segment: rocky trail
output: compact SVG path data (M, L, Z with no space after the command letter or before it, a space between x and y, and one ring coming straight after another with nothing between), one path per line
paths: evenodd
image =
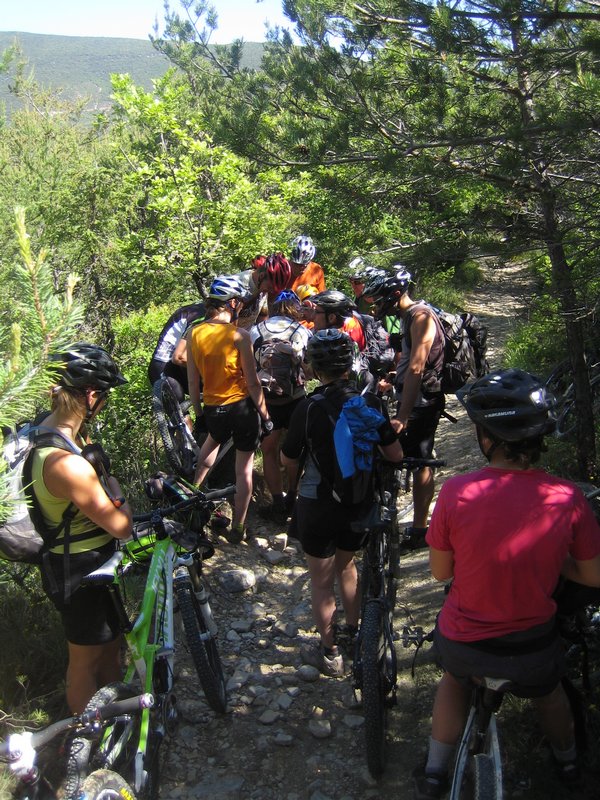
M252 511L248 521L256 541L233 546L220 539L216 553L206 567L212 593L211 604L220 629L219 647L228 682L228 713L217 717L205 703L191 663L180 647L177 698L181 719L177 734L166 745L161 790L161 800L184 800L207 797L213 800L358 800L362 798L412 798L410 774L426 749L432 699L438 673L425 648L417 655L415 677L410 677L414 650L398 647L399 665L398 703L389 716L388 768L378 782L368 773L363 748L363 718L353 696L350 677L335 679L320 676L314 668L301 666L299 647L303 641L316 640L310 612L310 587L301 552L279 527L265 523ZM532 289L525 268L515 265L501 268L486 267L485 280L468 299L468 308L489 325L489 358L491 366L500 366L504 341L526 309L526 301ZM443 588L429 576L426 550L402 558L402 575L399 583L396 628L403 626L408 608L416 623L429 629L443 600ZM437 453L449 463L438 475L438 486L450 475L473 468L482 462L470 424L455 400L448 402L448 409L458 420L455 425L443 420L438 431ZM510 797L529 797L518 791Z

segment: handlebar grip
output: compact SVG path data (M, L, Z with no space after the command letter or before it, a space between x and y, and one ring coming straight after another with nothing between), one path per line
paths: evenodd
M150 708L154 705L154 696L149 693L143 694L110 703L81 714L81 722L85 725L98 721L108 720L121 715L135 712Z

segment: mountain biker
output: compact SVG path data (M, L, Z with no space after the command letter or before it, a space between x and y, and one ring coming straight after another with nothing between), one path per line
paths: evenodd
M375 315L379 319L391 314L401 318L403 324L402 351L396 367L394 382L398 405L392 425L400 435L400 441L407 457L432 458L436 430L444 408L444 396L439 388L433 392L427 392L424 383L430 375L437 374L442 366L444 354L444 335L434 311L423 301L413 301L408 293L412 280L411 274L401 265L396 265L391 273L387 272L376 273L366 284L365 293L375 302ZM414 509L412 526L406 530L406 541L410 548L424 547L428 513L434 493L434 473L430 467L422 467L413 474L413 497ZM380 390L388 390L389 384L380 382Z
M164 374L169 378L178 401L181 402L187 392L187 375L186 368L180 357L176 361L172 360L178 344L184 337L188 327L192 322L205 316L205 304L200 302L179 307L169 318L163 327L160 334L148 368L148 379L152 386Z
M289 262L282 252L275 252L268 256L265 263L266 273L270 284L269 295L269 313L272 313L271 308L272 304L282 291L285 290L290 281L291 275L291 266Z
M236 278L245 289L245 303L239 310L237 321L237 328L249 329L259 319L268 316L268 295L272 290L266 267L267 256L257 255L251 262L251 268L230 276Z
M67 529L66 525L49 552L44 555L41 573L44 590L60 613L68 645L68 663L66 677L66 696L71 713L80 713L98 688L121 677L119 620L106 587L80 586L81 579L106 561L115 548L115 539L127 538L132 532L132 512L115 477L109 475L110 466L106 455L98 445L89 445L81 451L85 444L81 434L83 426L93 421L106 404L111 390L126 383L114 361L103 348L87 343L77 343L67 350L52 357L59 380L51 392L52 402L50 414L43 419L43 426L58 432L73 448L72 452L52 446L40 446L33 449L32 464L33 490L46 527L56 528L68 508L75 512ZM68 534L68 550L65 554L65 538Z
M354 297L354 303L358 311L365 314L372 314L372 300L364 295L365 282L368 276L376 272L375 268L367 265L362 257L353 258L348 267L348 278Z
M252 490L252 470L255 451L259 445L262 418L264 424L271 425L262 389L257 376L250 334L245 330L236 328L237 316L247 297L246 289L235 276L220 276L213 281L206 304L209 318L190 329L187 339L188 353L187 365L190 397L197 416L204 414L208 435L200 451L194 483L200 485L217 457L219 446L232 437L236 451L236 491L232 526L224 535L233 544L240 543L246 534L245 521ZM200 400L200 378L203 382L203 409Z
M302 317L300 321L303 326L312 331L314 328L314 309L310 301L311 297L318 293L318 291L315 287L308 284L301 284L294 290L301 303L301 311Z
M358 506L344 505L334 500L331 491L334 479L335 450L332 425L327 414L312 409L316 404L310 395L301 402L293 413L282 449L282 463L296 468L302 458L304 465L290 527L303 546L311 579L311 592L313 616L320 635L320 646L302 648L301 655L304 661L315 666L326 675L337 676L344 674L343 658L337 647L334 635L335 602L334 584L337 579L349 634L356 633L359 618L360 592L354 554L362 545L364 534L352 531L351 524L361 517L374 500L372 493ZM349 377L354 355L354 344L347 335L336 329L324 329L315 333L308 343L307 359L322 384L317 391L325 396L339 415L345 400L359 395L356 385ZM378 428L379 446L386 458L396 462L402 458L402 450L384 411ZM365 397L369 409L381 411L381 404L376 396L368 393Z
M290 346L294 352L294 356L279 356L283 368L289 368L291 372L297 374L297 379L291 387L292 394L279 397L266 391L266 403L273 425L273 431L261 440L264 478L273 500L272 504L259 510L261 516L272 518L275 522L285 524L295 496L293 492L284 498L282 478L279 461L279 443L283 429L287 429L293 411L306 394L304 386L304 364L306 349L311 334L301 323L301 307L299 299L293 291L285 290L279 294L272 307L270 317L254 326L250 331L257 363L263 345L275 342L282 342ZM288 487L295 488L297 480L296 471L289 467L288 472Z
M319 293L325 290L325 276L322 267L311 259L315 257L316 249L311 237L302 234L295 238L291 244L289 261L291 268L291 276L286 288L296 291L298 286L307 284L315 287Z
M447 784L447 766L467 716L471 676L506 678L517 683L516 695L533 698L550 743L558 776L573 785L579 777L570 705L560 682L564 672L564 652L554 621L556 604L552 596L561 575L588 586L600 586L600 528L583 494L575 485L535 467L544 446L544 437L554 430L554 400L539 379L517 368L493 372L456 392L475 426L479 447L489 465L474 472L450 478L441 488L427 535L431 572L438 581L454 580L437 620L434 642L444 671L435 699L429 752L426 766L415 771L416 798L440 798Z

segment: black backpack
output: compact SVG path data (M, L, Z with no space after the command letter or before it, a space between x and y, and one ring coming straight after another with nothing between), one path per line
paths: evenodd
M356 507L372 499L373 485L373 470L356 470L354 474L348 478L343 477L337 458L334 456L334 473L333 482L330 483L324 475L314 453L308 431L309 416L311 407L316 407L326 414L334 431L336 426L338 414L336 408L322 393L311 394L309 401L311 405L306 413L306 433L305 437L309 454L317 466L321 475L322 482L319 487L324 486L329 496L342 505ZM348 400L346 400L341 410L345 407ZM364 396L360 395L364 404ZM372 447L375 452L376 443ZM301 466L299 472L303 471ZM351 399L357 396L353 395Z
M424 378L422 385L424 393L436 393L453 394L470 380L480 377L490 371L486 357L488 328L474 314L467 312L453 314L427 304L435 313L444 337L444 351L441 371L437 373L433 372Z
M360 356L364 361L364 366L372 375L376 376L389 370L393 365L395 353L393 348L390 344L390 336L381 322L370 315L356 312L355 315L360 322L365 338L365 348Z

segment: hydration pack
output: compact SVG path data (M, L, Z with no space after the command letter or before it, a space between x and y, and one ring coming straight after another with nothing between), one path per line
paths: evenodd
M382 374L392 367L394 360L394 350L390 343L389 335L382 322L367 314L356 313L355 316L359 319L365 338L365 347L360 356L364 363L364 367L374 376Z
M75 452L73 445L57 431L27 423L18 429L14 429L5 437L2 449L2 470L6 477L7 493L5 499L9 508L0 519L0 559L31 564L41 564L43 553L52 547L59 535L77 512L71 503L65 510L61 523L55 528L49 528L45 523L33 491L32 468L31 462L34 448L49 446Z
M294 334L301 326L296 323L289 335L285 337L274 335L267 338L263 335L259 336L254 343L254 352L258 367L257 374L267 400L288 400L293 398L298 388L304 386L304 374L302 368L302 356L290 341Z
M444 337L444 350L441 371L426 373L422 383L422 390L425 395L438 393L453 394L468 382L482 376L490 370L486 357L488 328L474 314L467 312L453 314L427 304L434 311Z

